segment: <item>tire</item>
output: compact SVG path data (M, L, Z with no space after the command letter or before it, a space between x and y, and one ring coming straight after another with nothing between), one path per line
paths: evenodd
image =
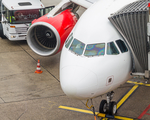
M6 37L3 33L3 29L1 21L0 23L0 36L2 39L6 39Z
M112 101L114 102L110 102L109 109L109 115L115 115L117 112L117 106L116 102Z
M106 113L107 111L107 101L106 100L102 100L99 107L99 112L102 113Z

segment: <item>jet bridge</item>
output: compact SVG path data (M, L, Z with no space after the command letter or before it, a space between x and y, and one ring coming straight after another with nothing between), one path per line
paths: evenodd
M149 10L148 5L150 2L150 0L140 0L129 4L115 13L111 14L112 15L108 18L111 22L125 39L129 46L132 52L133 62L133 74L142 75L143 75L149 78L149 73L150 67L147 66L149 65L148 61L150 61L148 54L150 54L149 38L147 34L147 27L149 20Z

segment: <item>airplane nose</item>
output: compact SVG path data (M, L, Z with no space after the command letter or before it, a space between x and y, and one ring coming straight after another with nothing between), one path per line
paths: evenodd
M97 84L98 86L97 82L98 83L96 74L90 70L86 69L82 67L76 66L69 66L62 68L60 71L60 82L62 89L66 95L72 98L77 99L88 99L90 96L90 98L94 96L95 94L96 89L97 91Z

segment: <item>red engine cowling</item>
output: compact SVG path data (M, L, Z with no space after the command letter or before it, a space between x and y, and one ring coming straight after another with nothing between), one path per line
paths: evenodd
M51 17L47 17L47 15L43 16L42 17L38 19L33 21L32 24L29 29L27 35L27 42L31 49L36 53L42 56L48 56L53 55L57 53L61 50L66 39L71 31L75 25L77 21L77 18L73 12L71 12L71 9L66 9L68 10L63 11L55 16Z

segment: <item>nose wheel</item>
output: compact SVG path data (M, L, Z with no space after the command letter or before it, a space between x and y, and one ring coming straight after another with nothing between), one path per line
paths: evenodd
M99 107L99 112L102 113L108 114L111 115L115 115L117 112L117 106L116 102L112 101L111 103L111 101L113 97L114 92L113 91L108 93L107 94L107 100L102 100Z

